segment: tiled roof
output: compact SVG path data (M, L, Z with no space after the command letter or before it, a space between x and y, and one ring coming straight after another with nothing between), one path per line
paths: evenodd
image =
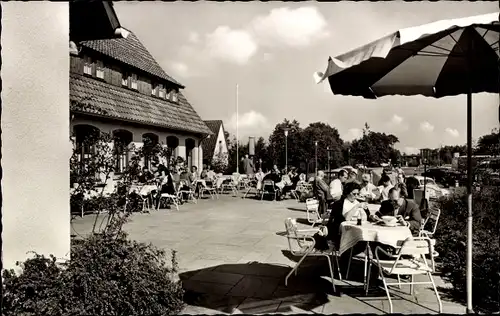
M140 41L134 33L126 30L130 32L127 38L121 38L84 41L78 43L81 45L95 51L131 66L137 68L150 74L183 87L185 87L167 74L156 61Z
M204 140L202 144L203 152L203 159L211 160L213 156L217 143L218 134L221 127L221 125L223 129L223 124L222 120L206 120L204 122L213 133L210 138Z
M138 92L115 86L99 80L76 74L70 74L70 102L90 103L90 107L80 107L71 109L74 112L80 112L102 116L115 119L155 126L181 131L204 134L213 134L186 99L180 92L178 95L178 103L171 102L142 94Z

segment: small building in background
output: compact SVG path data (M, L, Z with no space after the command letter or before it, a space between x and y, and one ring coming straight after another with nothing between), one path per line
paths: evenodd
M228 148L226 139L225 135L225 131L222 120L206 120L205 123L213 134L210 138L206 139L203 143L203 164L208 165L212 164L214 159L221 159L227 166L228 162Z

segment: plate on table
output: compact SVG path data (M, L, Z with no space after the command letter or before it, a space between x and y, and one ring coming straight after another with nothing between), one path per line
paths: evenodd
M400 223L398 222L388 222L380 221L376 223L378 224L377 225L388 227L393 227L400 226Z

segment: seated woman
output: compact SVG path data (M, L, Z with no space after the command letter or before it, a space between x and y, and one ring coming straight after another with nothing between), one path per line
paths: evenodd
M160 194L157 195L157 198L156 203L158 204L162 193L164 193L172 195L176 195L175 187L173 178L169 170L168 169L164 169L162 173L164 174L164 175L161 181Z
M351 220L355 219L359 216L361 216L363 221L366 221L369 215L368 207L366 203L361 203L357 201L357 197L359 197L359 193L361 188L359 184L355 182L345 183L341 199L333 203L329 221L327 225L328 231L328 239L333 241L337 249L340 245L340 239L341 235L340 228L341 223L347 220Z

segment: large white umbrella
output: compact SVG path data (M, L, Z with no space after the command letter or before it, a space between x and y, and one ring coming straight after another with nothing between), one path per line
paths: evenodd
M464 18L440 21L416 27L402 29L352 51L334 58L329 57L327 70L323 73L314 73L317 84L328 78L331 89L334 94L357 96L368 98L375 98L387 95L420 95L438 98L462 94L467 94L467 173L468 177L467 188L468 199L467 246L467 311L472 313L472 169L471 165L472 147L472 93L486 92L499 93L500 80L499 61L499 40L500 26L498 13L489 14Z

